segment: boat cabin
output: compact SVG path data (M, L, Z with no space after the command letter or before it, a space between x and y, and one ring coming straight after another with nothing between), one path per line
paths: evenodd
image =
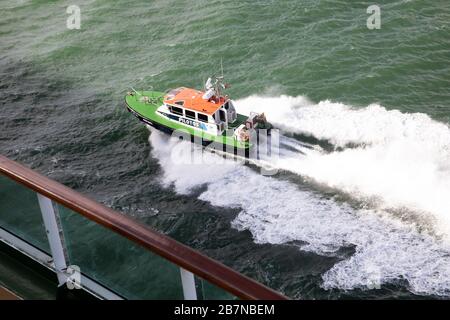
M229 124L234 123L238 117L234 106L231 100L226 96L221 96L217 87L209 86L207 81L206 92L194 89L182 87L171 90L165 95L163 105L158 108L158 112L174 121L181 122L186 125L205 131L211 134L220 135L228 128Z

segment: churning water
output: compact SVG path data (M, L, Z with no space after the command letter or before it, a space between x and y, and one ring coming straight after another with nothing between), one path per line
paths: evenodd
M53 178L150 225L256 279L294 298L343 298L449 297L450 293L450 89L450 6L447 0L425 3L418 1L380 1L382 23L380 31L366 29L367 7L373 3L363 1L350 5L337 1L124 1L78 1L81 11L81 30L66 29L66 1L2 1L0 24L0 149L3 154L20 161ZM240 112L261 111L281 130L280 157L269 164L280 171L274 176L262 176L257 168L228 160L217 166L211 153L207 164L187 165L171 161L172 149L191 150L192 146L146 128L125 111L123 97L129 87L164 89L181 85L199 87L210 73L215 72L223 57L226 78L233 85L229 91Z

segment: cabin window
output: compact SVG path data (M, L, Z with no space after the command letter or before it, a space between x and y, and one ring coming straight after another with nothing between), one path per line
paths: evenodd
M189 110L185 110L185 114L187 118L195 119L196 118L195 116L195 112Z
M222 109L219 110L220 120L226 122L226 118L225 111Z
M203 122L208 122L208 116L203 114L198 113L198 120L199 120Z
M171 106L170 108L172 113L180 115L183 115L183 110L184 109L180 108L174 106Z
M229 108L229 104L227 101L224 106L224 107L227 111Z

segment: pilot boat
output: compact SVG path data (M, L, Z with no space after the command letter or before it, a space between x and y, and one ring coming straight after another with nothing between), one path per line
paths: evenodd
M184 87L180 87L163 92L155 91L137 91L133 89L125 97L127 110L135 115L142 122L164 132L171 134L175 131L189 135L192 142L200 143L204 146L209 146L215 150L242 155L248 157L253 146L257 145L262 131L266 135L270 135L271 124L267 122L264 113L260 114L253 112L248 115L237 114L233 101L222 92L229 86L223 83L223 76L208 78L203 90Z

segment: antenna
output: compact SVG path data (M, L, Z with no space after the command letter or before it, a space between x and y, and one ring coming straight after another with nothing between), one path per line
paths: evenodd
M223 59L221 56L220 64L221 72L221 76L216 76L215 79L216 79L215 84L215 89L217 93L218 97L220 97L222 93L221 90L222 82L224 77L223 68Z
M138 95L142 95L132 87L130 85L130 88Z

